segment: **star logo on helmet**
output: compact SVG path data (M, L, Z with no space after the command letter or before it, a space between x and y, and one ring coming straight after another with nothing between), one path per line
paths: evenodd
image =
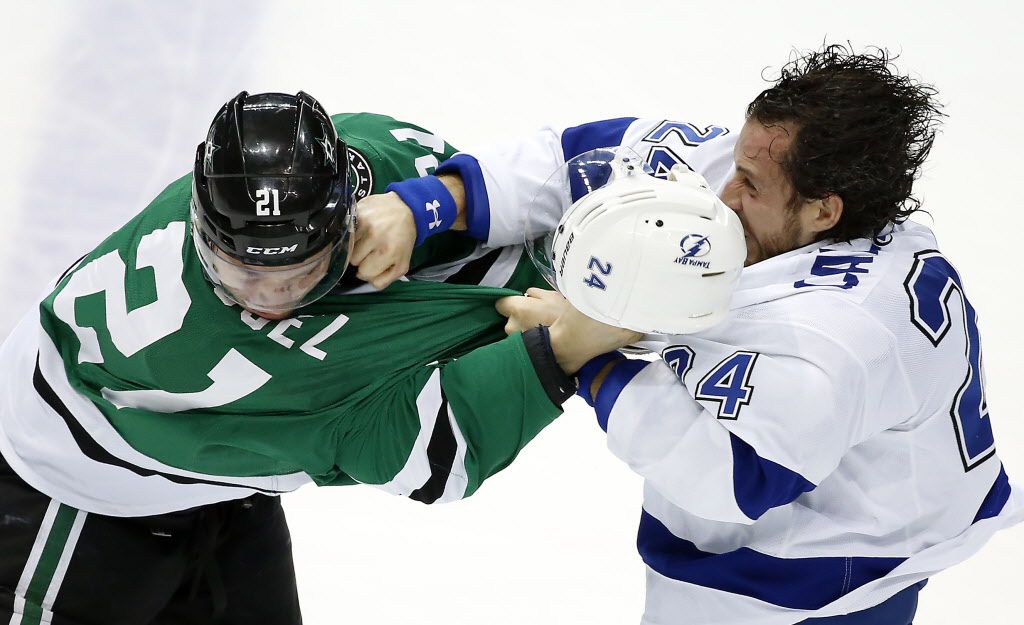
M334 145L327 136L318 141L323 148L325 153L325 164L332 165L335 163Z
M212 157L215 151L221 147L216 145L215 145L212 140L208 140L205 145L204 162L209 163L212 159Z

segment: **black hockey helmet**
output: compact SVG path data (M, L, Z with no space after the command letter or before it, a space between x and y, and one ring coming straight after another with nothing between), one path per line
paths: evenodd
M295 95L275 93L249 94L243 91L224 105L213 120L205 142L198 145L193 173L192 212L193 237L208 277L242 305L253 310L286 310L309 303L334 287L347 265L348 240L353 224L353 201L346 144L339 139L329 116L315 99L302 91ZM293 269L303 269L308 262L318 276L326 267L321 283L297 300L277 303L251 301L241 292L243 280L251 284L263 270L281 278Z

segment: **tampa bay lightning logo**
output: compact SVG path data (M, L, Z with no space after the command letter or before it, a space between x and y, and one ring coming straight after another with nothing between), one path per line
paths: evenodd
M687 234L680 240L680 247L683 253L682 258L699 258L707 255L711 250L711 243L707 235L697 234Z

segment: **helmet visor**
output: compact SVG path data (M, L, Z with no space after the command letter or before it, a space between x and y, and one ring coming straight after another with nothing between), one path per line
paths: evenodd
M352 245L351 228L346 227L337 241L298 263L276 266L266 266L245 264L210 245L207 240L198 230L193 220L193 240L206 275L211 282L220 287L229 298L251 312L279 315L307 305L321 298L336 286L347 268Z
M554 260L559 254L552 248L563 218L572 206L588 194L605 186L612 181L625 177L655 174L650 166L635 152L628 147L600 148L583 153L569 160L551 175L529 204L526 218L524 243L528 255L538 271L553 288L557 289Z

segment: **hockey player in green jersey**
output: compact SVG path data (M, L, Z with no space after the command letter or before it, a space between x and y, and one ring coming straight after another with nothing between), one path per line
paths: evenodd
M14 624L260 623L269 625L301 623L286 524L276 495L310 482L322 485L370 484L427 503L462 499L514 459L520 448L556 417L574 386L558 368L539 330L506 338L493 302L514 291L482 285L527 287L535 278L516 248L493 250L451 232L437 234L418 247L408 272L433 281L400 281L381 293L344 275L352 243L354 198L385 190L389 182L424 173L455 150L423 129L374 114L328 116L309 95L242 94L222 108L197 154L195 172L171 184L148 207L60 276L47 298L13 330L0 351L0 517L17 521L0 523L0 618ZM416 198L424 208L416 223L426 234L455 226L452 208L433 198Z

